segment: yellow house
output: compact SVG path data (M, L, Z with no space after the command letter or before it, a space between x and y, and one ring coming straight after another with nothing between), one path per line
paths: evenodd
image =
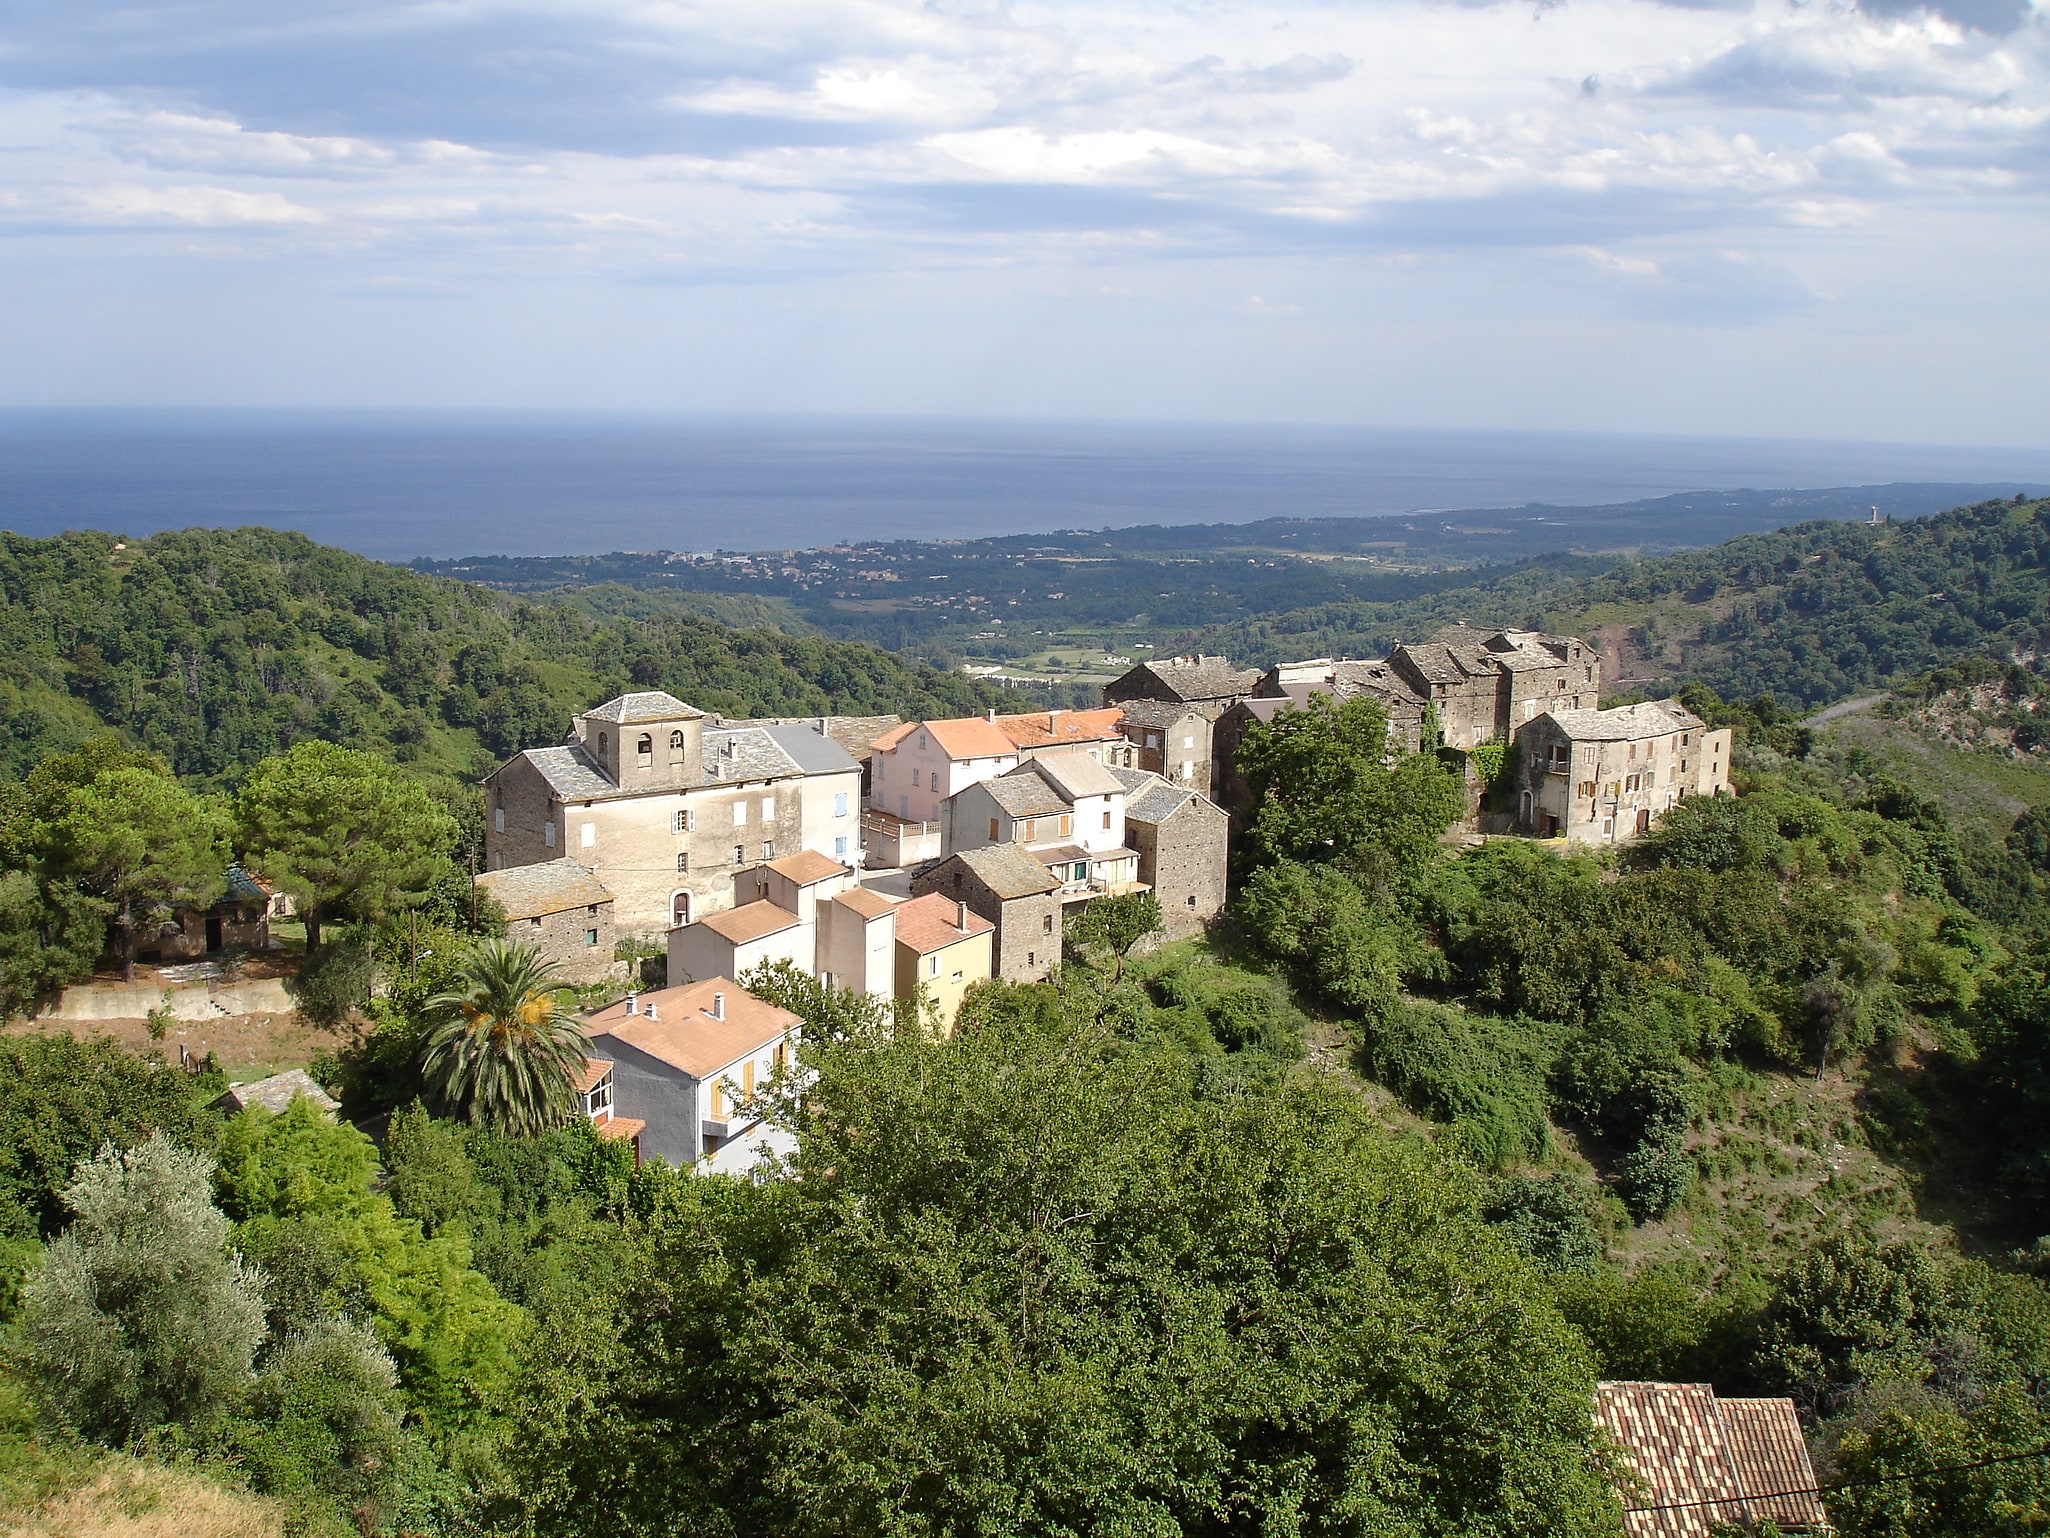
M896 997L909 1000L922 987L935 1006L943 1032L950 1034L968 986L993 975L994 924L969 910L964 903L933 893L904 902L895 909L896 955Z

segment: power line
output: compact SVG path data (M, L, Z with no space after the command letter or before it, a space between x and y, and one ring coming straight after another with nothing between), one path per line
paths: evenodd
M1766 1492L1750 1492L1730 1497L1676 1502L1647 1506L1626 1506L1626 1514L1651 1513L1711 1507L1733 1506L1801 1495L1819 1495L1838 1490L1913 1481L1941 1475L2050 1456L2050 1443L2024 1452L1995 1456L1975 1461L1898 1474L1834 1481L1828 1484L1793 1488Z

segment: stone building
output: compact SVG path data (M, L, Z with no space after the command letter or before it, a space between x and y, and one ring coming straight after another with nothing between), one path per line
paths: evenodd
M597 983L615 969L614 898L590 871L572 859L559 859L479 873L477 885L499 902L507 917L507 939L536 950L544 961L555 963L564 982Z
M1565 710L1540 714L1519 732L1515 771L1517 831L1540 837L1563 837L1579 843L1615 843L1647 833L1656 817L1687 796L1727 794L1732 733L1727 729L1712 729L1675 699L1607 709Z
M1578 639L1520 630L1487 630L1461 625L1444 628L1424 643L1397 645L1387 660L1387 666L1416 696L1435 710L1446 746L1464 751L1496 739L1510 740L1542 711L1592 709L1600 703L1600 659L1597 649Z
M1137 852L1125 844L1125 783L1116 772L1080 751L1028 759L1010 773L968 788L947 802L944 809L945 855L997 844L1016 844L1049 869L1059 882L1063 902L1083 902L1096 895L1138 889Z
M994 974L1013 983L1045 981L1059 963L1062 943L1061 882L1047 866L1018 844L1004 843L961 851L946 858L913 879L911 889L916 896L931 894L966 903L970 911L994 925Z
M1207 796L1215 795L1213 724L1235 703L1253 693L1260 677L1257 670L1234 667L1226 658L1202 655L1161 658L1139 664L1103 688L1104 704L1124 706L1124 734L1140 751L1126 766L1144 768Z
M1141 771L1117 771L1126 784L1125 840L1137 853L1138 879L1153 891L1160 905L1164 936L1171 941L1199 933L1222 911L1226 900L1230 819L1220 806L1195 791Z
M622 695L580 716L566 745L524 751L487 776L486 869L493 871L569 857L588 868L615 898L615 924L623 934L653 934L731 905L734 874L804 848L831 856L841 840L857 836L860 771L852 759L822 736L803 744L803 762L777 736L804 729L743 725L709 726L703 713L660 690Z

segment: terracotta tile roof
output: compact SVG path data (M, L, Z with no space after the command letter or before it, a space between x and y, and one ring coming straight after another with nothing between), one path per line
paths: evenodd
M917 732L925 731L952 760L1015 756L1016 748L1010 738L993 723L982 716L907 723L876 739L873 745L876 751L888 751L901 745Z
M1785 1398L1718 1398L1717 1405L1727 1433L1739 1483L1752 1498L1753 1516L1768 1519L1785 1528L1820 1527L1827 1518L1818 1495L1808 1493L1773 1496L1772 1492L1809 1490L1817 1483L1793 1402Z
M901 903L897 909L896 940L918 954L923 955L992 931L995 925L971 912L967 913L965 928L960 921L962 910L959 903L936 892Z
M849 874L849 868L816 851L802 850L769 862L766 868L801 886L807 886Z
M698 922L733 945L743 945L798 925L797 915L766 899L760 899L741 906L705 917Z
M642 1119L614 1116L594 1124L599 1136L623 1140L632 1140L645 1130L646 1122Z
M589 1016L585 1026L595 1044L610 1040L632 1047L701 1080L802 1026L799 1016L752 996L730 979L714 978L639 995L635 1014L628 1015L628 1001L620 1001ZM722 996L724 1019L714 1019L711 1013L716 996Z
M614 901L612 895L590 870L571 858L560 859L478 873L477 884L499 901L509 919L528 919Z
M1713 1524L1787 1513L1778 1519L1793 1526L1820 1524L1823 1511L1815 1495L1766 1497L1816 1484L1790 1399L1718 1401L1711 1385L1607 1381L1596 1386L1596 1417L1623 1445L1640 1485L1623 1493L1628 1538L1706 1538Z
M582 1068L579 1074L573 1076L573 1084L576 1094L585 1095L614 1070L615 1064L609 1060L584 1057L582 1061Z
M1122 709L1113 706L1090 710L1069 710L997 716L993 724L1009 743L1019 748L1095 742L1122 738Z
M870 920L881 917L899 907L899 900L869 889L858 886L836 895L832 900L844 906L865 920Z

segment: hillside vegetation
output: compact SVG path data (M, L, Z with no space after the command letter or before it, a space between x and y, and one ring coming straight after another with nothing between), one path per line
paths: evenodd
M523 747L560 740L573 712L633 686L666 688L704 709L736 716L765 713L973 713L1005 698L987 686L864 645L728 625L674 609L622 618L559 601L535 603L377 563L284 532L194 530L127 542L87 531L38 541L0 534L0 774L18 776L39 759L109 726L189 779L230 782L259 760L309 736L376 750L423 769L463 775Z

